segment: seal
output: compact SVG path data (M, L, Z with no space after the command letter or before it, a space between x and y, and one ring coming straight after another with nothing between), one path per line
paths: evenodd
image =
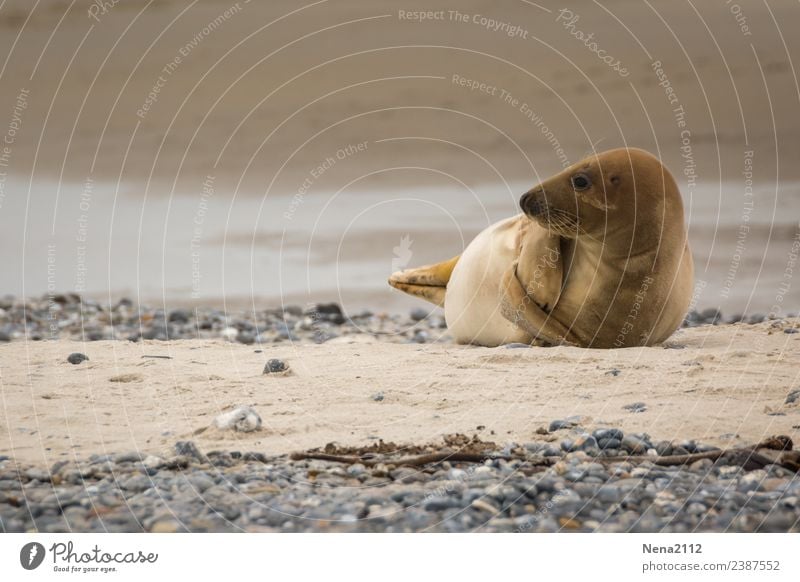
M683 322L693 291L693 264L687 237L682 200L675 179L656 157L641 149L621 148L590 156L526 192L520 199L521 214L489 226L468 245L462 255L438 264L397 272L390 277L389 285L443 307L449 329L457 342L489 346L518 342L540 345L562 344L598 348L616 348L654 345L667 339Z

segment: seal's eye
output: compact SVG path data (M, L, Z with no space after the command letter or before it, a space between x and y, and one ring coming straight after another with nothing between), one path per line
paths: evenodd
M580 173L572 176L571 181L573 188L577 191L584 190L588 189L591 185L591 180L586 174Z

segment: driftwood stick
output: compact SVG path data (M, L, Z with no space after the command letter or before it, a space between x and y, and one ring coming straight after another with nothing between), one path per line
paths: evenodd
M654 456L646 455L634 455L610 457L594 457L592 461L602 463L631 462L635 463L650 462L659 466L676 466L689 464L705 459L715 461L723 457L728 457L738 460L741 466L754 468L775 464L798 473L798 451L792 451L793 444L789 437L778 436L769 438L756 446L725 449L682 455ZM381 463L399 466L420 466L445 462L481 463L488 459L516 460L539 466L551 466L562 459L558 457L540 457L501 455L489 453L442 452L395 458L380 456L373 458L364 458L357 456L337 455L315 452L301 452L290 455L291 460L319 460L349 464L360 463L371 468ZM759 450L782 451L793 455L783 454L773 458L760 453Z
M439 453L434 453L412 456L395 458L387 457L382 457L365 459L357 456L343 456L312 452L303 452L291 454L291 460L306 460L310 459L351 464L360 463L369 467L373 467L381 463L408 466L420 466L430 464L437 464L447 461L453 462L480 463L488 459L496 459L530 461L537 462L544 459L532 459L523 457L500 455L489 453L461 453L457 452ZM551 462L547 461L541 464L551 465Z

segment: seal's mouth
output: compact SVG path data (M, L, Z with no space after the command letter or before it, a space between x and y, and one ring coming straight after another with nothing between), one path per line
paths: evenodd
M529 191L522 196L520 200L520 207L524 214L550 230L555 232L560 235L570 237L576 237L579 233L579 223L578 218L574 214L555 207L547 203L544 192L538 187Z

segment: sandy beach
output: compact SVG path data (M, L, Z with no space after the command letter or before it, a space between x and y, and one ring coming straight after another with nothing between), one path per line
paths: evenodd
M47 466L62 460L86 459L87 455L138 451L142 454L166 455L177 441L194 440L202 450L236 450L278 455L334 443L364 446L381 439L399 444L437 442L450 433L474 434L498 443L555 439L536 433L555 419L580 416L580 431L610 426L647 433L657 440L692 439L720 446L751 444L776 433L797 437L800 426L799 403L784 404L788 394L798 386L797 358L800 348L800 334L783 332L798 327L798 319L750 325L705 326L677 331L666 346L617 350L587 350L566 347L517 349L447 345L385 344L367 335L342 336L319 345L303 344L255 347L218 341L126 342L93 342L51 341L0 345L3 409L0 449L20 462ZM263 429L252 433L223 432L211 425L216 416L239 405L251 405L263 418ZM279 357L292 367L289 376L262 375L266 360ZM90 360L74 366L65 359L72 351L85 353ZM643 402L645 411L632 412L624 407Z
M0 0L0 340L0 531L797 531L800 523L800 482L793 441L800 439L800 286L796 281L800 241L800 132L796 3L609 0L591 3L454 1L409 2L197 0L128 1ZM625 146L647 149L662 160L680 187L695 267L694 292L686 322L663 346L617 350L513 347L483 348L452 344L442 312L388 288L391 272L455 257L485 227L518 213L520 194L591 153ZM408 465L401 455L418 451L468 452L478 457ZM291 458L290 454L328 446L352 455L345 459ZM247 433L220 426L218 418L245 406ZM749 448L776 434L779 460ZM272 359L289 371L263 374Z

